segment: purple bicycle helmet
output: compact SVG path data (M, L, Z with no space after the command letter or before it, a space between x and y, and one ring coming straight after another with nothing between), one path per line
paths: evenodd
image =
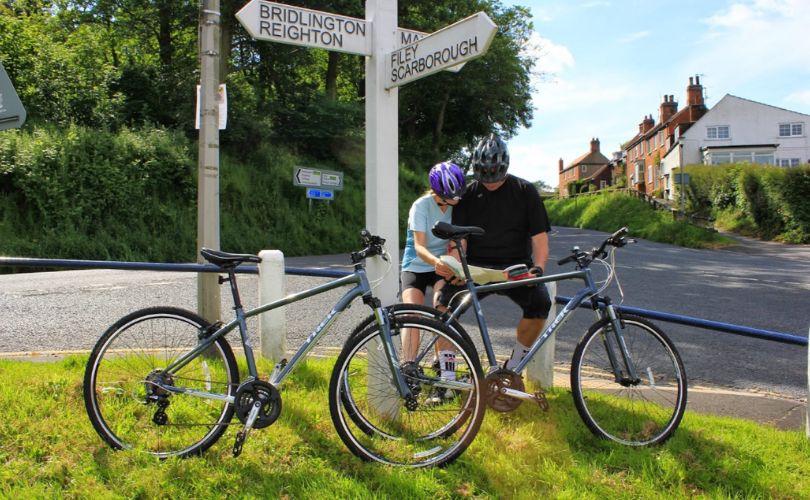
M464 174L461 168L455 164L450 162L442 162L432 167L429 173L429 180L431 188L440 198L444 199L459 200L466 190L466 183Z
M495 183L501 181L506 177L509 164L509 156L507 147L503 140L495 134L491 134L490 136L481 140L475 149L472 160L472 167L475 179L484 183Z

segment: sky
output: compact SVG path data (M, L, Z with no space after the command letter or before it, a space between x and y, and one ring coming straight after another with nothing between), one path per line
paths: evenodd
M591 138L599 138L602 152L608 158L638 132L638 124L650 113L657 122L663 96L672 94L682 109L689 78L699 74L709 108L728 94L810 115L810 0L588 0L503 0L504 5L521 5L531 9L534 31L525 52L536 59L533 96L534 116L531 127L521 130L508 141L510 154L510 173L531 181L541 180L553 187L558 186L558 165L561 157L567 167L574 159L589 151Z

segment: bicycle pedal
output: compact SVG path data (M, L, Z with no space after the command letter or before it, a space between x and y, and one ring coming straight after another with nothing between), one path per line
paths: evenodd
M541 390L534 393L534 398L540 408L544 411L548 411L550 407L548 400L544 391Z
M238 457L241 454L246 437L246 433L243 431L238 431L233 448L232 452L234 457Z

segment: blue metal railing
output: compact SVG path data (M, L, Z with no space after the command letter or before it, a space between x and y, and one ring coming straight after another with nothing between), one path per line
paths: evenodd
M221 272L221 268L213 264L185 263L155 263L88 260L54 259L20 258L12 257L0 257L0 266L15 267L57 268L80 269L104 269L152 271L197 272ZM285 273L293 275L338 278L350 274L349 272L329 269L293 267L285 266ZM257 265L245 264L237 267L234 272L246 274L258 274Z
M794 345L808 346L808 339L801 336L766 330L686 316L628 306L614 305L618 310L624 313L631 314L651 319L718 331ZM558 304L567 304L572 298L558 295L554 298ZM590 303L583 303L580 307L591 309Z
M197 264L193 263L179 264L85 260L0 257L0 266L54 268L138 270L196 272L221 272L221 268L212 264ZM686 316L628 306L615 306L622 312L656 320L772 341L801 346L808 346L808 339L801 336ZM338 278L351 274L347 271L330 269L293 267L285 266L285 274L317 277ZM241 265L236 268L236 273L258 274L257 265ZM572 298L563 296L556 296L555 301L560 304L565 304ZM591 308L587 302L580 307Z

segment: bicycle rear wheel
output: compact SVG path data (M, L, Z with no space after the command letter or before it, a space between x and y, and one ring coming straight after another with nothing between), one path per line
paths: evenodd
M439 338L445 339L456 353L455 373L456 383L441 377L434 369L432 356L427 356L419 363L403 367L403 374L414 395L411 400L402 399L392 381L392 374L382 346L382 334L378 324L371 325L359 334L349 338L338 358L332 374L329 397L332 420L339 435L348 448L358 457L391 465L418 467L443 465L457 458L469 445L477 433L484 415L485 405L481 391L482 374L477 357L458 335L434 320L410 315L395 319L391 327L395 347L401 360L401 347L398 336L401 329L410 328L419 332L420 348L425 349Z
M637 372L637 379L632 381L626 372L611 321L605 320L593 324L576 347L571 367L571 384L575 405L584 422L595 435L626 445L637 446L660 444L669 438L678 426L685 410L687 397L687 384L685 372L680 356L671 341L657 326L640 317L622 315L623 328L621 332L629 357ZM608 353L609 348L615 356L623 376L617 382Z
M113 448L143 451L161 457L198 455L211 446L224 433L235 409L225 398L233 396L239 379L237 366L232 350L224 338L216 339L210 348L176 371L169 373L164 370L178 357L194 348L209 323L195 314L184 310L167 307L155 307L134 312L115 323L100 338L90 356L84 376L84 400L88 415L97 433ZM171 392L160 387L171 386L219 395L220 399L209 399Z

